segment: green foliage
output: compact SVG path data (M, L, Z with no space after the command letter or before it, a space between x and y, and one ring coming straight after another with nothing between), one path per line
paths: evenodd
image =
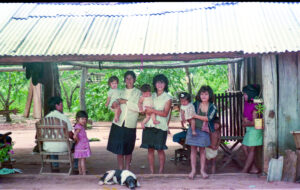
M261 117L265 108L265 106L261 104L259 104L255 106L256 110L257 110L256 113L258 114L258 118L262 118Z
M9 83L11 82L12 87L11 89L10 96L9 100L14 102L10 105L10 109L12 109L17 108L21 114L24 111L27 99L29 83L30 81L25 78L25 73L19 72L0 72L0 80L1 82L0 95L1 93L6 101L8 94L9 96ZM1 99L0 100L1 104L0 105L0 109L5 109L5 108ZM10 82L8 81L11 80Z
M13 153L12 150L12 145L8 144L6 144L0 143L0 162L3 162L8 160L10 155L8 155Z
M98 138L91 138L90 137L89 142L97 141L100 141L100 139Z
M102 78L100 82L93 83L87 82L86 85L86 92L85 99L88 113L90 118L95 121L112 121L114 114L111 110L105 107L107 97L107 93L109 89L107 82L110 76L115 75L119 78L119 88L121 89L125 88L124 79L124 73L128 70L114 69L106 69L102 70L96 69L89 69L88 73L102 73L106 75ZM215 93L223 93L228 88L227 65L208 65L210 66L193 67L189 69L192 86L192 94L195 95L202 85L210 85ZM184 68L179 68L175 69L142 69L144 70L137 69L133 70L137 77L135 85L138 89L140 87L145 83L152 85L152 80L155 75L160 74L165 74L169 81L169 93L175 98L177 98L177 93L183 91L188 92L188 88L185 70ZM12 80L17 85L12 88L17 90L17 86L21 86L18 93L13 90L11 97L14 101L10 108L18 108L22 114L26 104L29 84L30 80L26 80L25 73L15 72L10 72ZM81 71L65 71L61 73L60 80L64 82L67 92L71 92L75 85L80 85L81 75ZM64 104L64 111L74 114L80 110L80 93L77 89L73 95L71 110L69 112L65 95L62 88L61 92ZM0 90L6 96L8 87L8 86L4 84L8 84L8 73L2 72L4 73L0 73L0 79L2 83ZM192 62L200 62L196 60Z

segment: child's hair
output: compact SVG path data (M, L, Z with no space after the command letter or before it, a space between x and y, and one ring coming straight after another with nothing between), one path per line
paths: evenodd
M185 92L181 92L181 94L180 92L178 96L179 100L181 99L185 99L189 102L191 102L191 95L189 93Z
M199 90L196 96L196 100L199 100L197 101L202 102L200 95L202 92L208 92L209 94L209 102L212 103L213 103L214 99L214 94L212 88L208 85L203 85Z
M148 84L143 84L141 87L141 91L144 92L151 92L151 86Z
M248 96L248 102L252 102L253 100L251 99L253 99L257 96L259 96L260 90L260 85L256 84L250 84L248 85L243 87L242 92L247 94Z
M108 85L110 86L110 85L113 81L117 81L118 84L119 82L119 80L117 76L111 76L108 81Z
M86 111L82 110L81 110L77 112L76 115L76 119L83 118L84 118L88 119L88 115Z

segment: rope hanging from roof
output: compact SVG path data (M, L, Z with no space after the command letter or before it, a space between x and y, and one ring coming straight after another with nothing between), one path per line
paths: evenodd
M143 54L141 54L141 65L140 70L143 71Z

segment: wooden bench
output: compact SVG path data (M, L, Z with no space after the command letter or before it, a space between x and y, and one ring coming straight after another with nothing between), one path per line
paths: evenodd
M72 171L73 167L73 159L71 149L71 144L69 139L69 135L68 128L66 122L63 121L53 117L46 117L48 118L43 118L39 121L36 124L37 137L37 141L39 149L39 151L42 161L42 165L40 170L40 174L58 174L56 173L44 172L44 168L46 163L50 163L51 168L52 168L52 164L51 163L55 162L62 163L66 163L70 165L70 167L68 173L58 173L61 174L66 175L70 175ZM43 150L42 143L44 143L45 142L63 142L67 144L67 151L65 152L47 152ZM50 154L51 155L58 155L59 159L57 160L49 159ZM67 158L63 158L63 156L67 156Z
M243 139L245 133L245 129L242 125L243 113L243 103L244 105L243 93L240 91L233 92L227 92L215 95L215 103L219 112L217 114L220 119L221 133L221 142L220 147L223 149L225 157L227 158L226 162L222 165L221 169L228 165L231 161L235 162L240 168L244 167L240 160L236 155L239 148L235 150L235 147L241 143ZM232 146L227 143L225 143L229 141L233 142Z

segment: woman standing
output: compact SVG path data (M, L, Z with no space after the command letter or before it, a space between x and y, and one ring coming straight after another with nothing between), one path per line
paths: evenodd
M136 74L132 71L127 71L124 75L124 80L126 87L121 93L121 98L116 101L120 106L122 111L117 123L113 120L110 132L107 146L107 150L117 155L118 165L120 170L124 169L124 160L125 162L125 169L129 169L132 157L132 153L134 149L136 138L136 129L138 116L139 114L138 103L141 93L138 89L133 86L136 80ZM111 108L114 109L114 103Z
M153 84L155 91L153 95L153 100L154 104L153 108L147 107L145 111L146 113L150 114L154 113L157 117L156 119L160 123L155 125L151 119L145 124L145 128L142 134L142 143L140 147L148 149L148 158L149 166L151 174L155 173L154 172L154 156L155 150L157 150L159 159L159 174L163 173L165 161L165 154L164 150L168 148L166 145L167 134L168 128L168 120L170 116L170 110L172 102L172 97L168 93L168 80L165 75L161 74L157 74L153 79Z
M248 85L243 88L244 98L244 105L243 120L242 125L246 128L246 132L244 136L242 144L242 148L245 154L246 158L246 162L242 171L244 173L250 173L257 174L260 172L255 163L255 156L257 147L262 146L263 144L263 130L259 129L255 129L254 125L254 121L257 117L256 111L257 111L255 107L257 104L253 103L253 98L259 95L260 87L259 87L255 85Z
M192 132L191 127L187 130L186 143L191 146L191 167L192 169L188 177L193 180L196 174L197 148L199 147L200 151L200 173L204 179L208 178L208 175L205 170L206 160L206 155L205 148L211 145L210 139L209 132L215 132L214 124L214 120L216 116L217 110L216 106L213 103L213 92L210 86L201 86L196 96L196 100L194 104L196 115L193 116L196 120L196 135L193 135Z

